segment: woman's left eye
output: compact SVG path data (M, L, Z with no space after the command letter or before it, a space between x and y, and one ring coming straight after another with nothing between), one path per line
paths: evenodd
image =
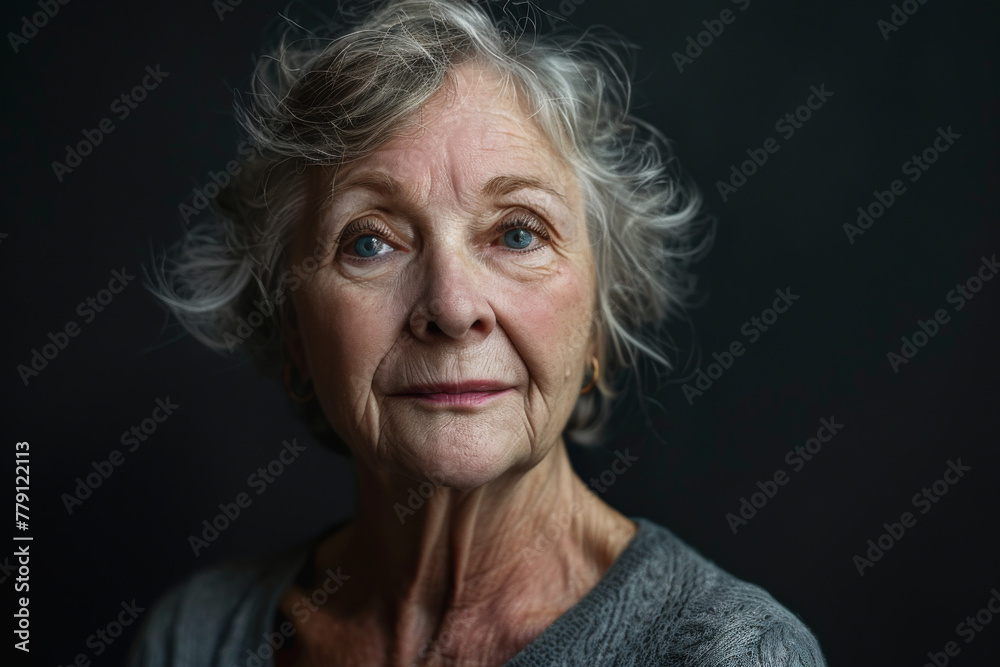
M522 228L509 229L504 233L503 238L506 245L511 248L518 249L523 249L528 247L531 243L533 236L529 230Z
M548 239L548 235L542 225L533 219L517 217L503 222L500 229L500 244L512 250L529 251L543 247L544 241Z

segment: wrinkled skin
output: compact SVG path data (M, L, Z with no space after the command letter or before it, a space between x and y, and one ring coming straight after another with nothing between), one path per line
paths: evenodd
M468 63L453 70L442 87L403 130L369 157L340 168L329 191L318 193L322 212L296 232L291 249L292 262L311 255L317 240L328 250L324 263L293 296L286 331L290 354L303 377L311 382L327 418L355 455L360 501L355 520L324 542L314 563L318 582L338 566L350 579L315 612L296 614L294 604L312 591L290 588L283 609L296 626L302 664L503 664L595 585L635 532L635 525L594 497L571 470L561 435L596 347L593 335L595 272L580 191L574 174L492 71ZM420 488L429 497L414 511L411 491ZM470 381L487 382L482 387L462 387Z

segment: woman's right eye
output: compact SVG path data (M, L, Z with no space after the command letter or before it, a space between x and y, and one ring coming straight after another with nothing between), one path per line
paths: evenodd
M339 245L342 253L350 257L358 259L371 259L388 254L395 249L384 238L390 235L388 230L374 220L362 220L349 224L340 235L341 239Z

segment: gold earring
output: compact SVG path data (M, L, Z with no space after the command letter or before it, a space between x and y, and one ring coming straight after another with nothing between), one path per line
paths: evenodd
M591 356L591 362L592 370L591 379L585 387L581 389L580 393L581 395L589 393L596 385L599 375L599 364L597 356Z
M304 397L295 393L291 386L291 362L287 360L284 370L284 382L287 393L291 398L300 403L307 403L315 397L315 392L311 391Z

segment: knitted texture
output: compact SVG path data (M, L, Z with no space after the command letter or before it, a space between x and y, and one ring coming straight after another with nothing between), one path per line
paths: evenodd
M633 518L639 531L594 588L506 664L510 667L620 665L679 667L826 667L817 641L803 623L762 589L732 576L705 559L662 526L641 518ZM304 565L311 550L311 543L279 559L263 563L220 566L198 574L166 595L149 614L130 657L129 667L272 667L269 637L279 598Z

